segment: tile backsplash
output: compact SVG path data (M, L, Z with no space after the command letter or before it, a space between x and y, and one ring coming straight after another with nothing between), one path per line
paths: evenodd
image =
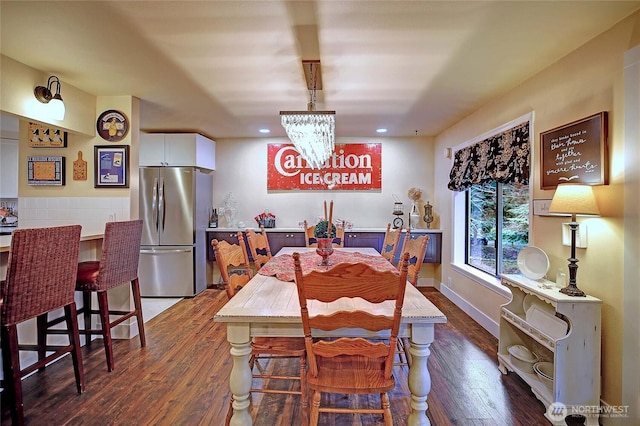
M19 228L56 226L76 224L83 225L83 234L98 233L103 233L106 221L130 220L130 197L114 197L110 198L100 197L20 197L18 201Z

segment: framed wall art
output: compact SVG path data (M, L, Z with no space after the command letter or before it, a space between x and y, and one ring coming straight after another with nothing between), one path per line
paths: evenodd
M107 110L100 114L96 123L96 129L101 138L110 142L118 142L125 138L129 129L129 121L127 117L124 113L114 110Z
M45 186L65 186L65 157L59 156L29 156L27 159L27 171L28 185Z
M129 188L129 145L112 145L110 146L94 146L94 188Z
M540 133L541 159L541 189L555 189L559 183L578 183L592 185L608 184L608 159L607 132L608 128L607 115L605 111L544 132Z
M56 128L52 128L41 124L29 122L29 136L28 143L29 147L42 148L67 148L67 132L61 130Z

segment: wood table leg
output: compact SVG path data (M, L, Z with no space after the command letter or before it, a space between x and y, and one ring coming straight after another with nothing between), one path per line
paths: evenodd
M431 381L430 374L427 367L427 361L430 354L430 345L433 341L434 337L434 324L414 324L411 328L411 342L409 351L412 356L412 362L409 371L408 383L411 394L411 403L412 411L408 419L408 425L413 426L429 426L430 422L426 414L428 408L427 399L429 393L431 389Z
M230 426L247 426L252 425L252 418L249 410L250 402L250 392L252 381L252 376L249 364L251 349L248 324L228 324L227 331L227 338L231 345L230 353L233 359L233 365L230 377L230 389L233 396L233 415L230 421Z

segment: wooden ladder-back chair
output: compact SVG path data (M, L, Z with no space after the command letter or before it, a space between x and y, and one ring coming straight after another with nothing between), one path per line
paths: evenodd
M304 221L305 239L306 247L317 247L317 242L314 233L315 229L315 225L309 226L306 220ZM336 237L334 238L332 243L334 247L344 247L344 228L336 227Z
M407 229L406 233L400 253L402 254L409 253L408 280L416 287L418 283L419 273L423 262L430 236L425 234L418 236L412 238L410 229Z
M212 244L214 250L216 261L227 295L230 300L253 276L248 257L245 250L240 246L244 244L244 239L241 240L243 234L238 231L238 236L240 244L231 244L224 240L220 241L213 239Z
M319 413L382 413L386 425L393 425L387 392L396 388L392 371L404 297L407 284L407 254L401 260L399 275L389 271L379 272L362 263L344 263L336 265L326 271L312 271L303 276L299 253L294 253L295 275L301 309L301 314L309 367L307 382L309 389L314 391L311 408L310 425L317 425ZM354 408L320 407L321 392L343 394L380 394L381 408ZM388 333L388 340L383 340L358 337L341 337L337 339L324 339L315 333L328 332L339 329L363 330L367 333ZM332 312L331 307L343 302L332 303L342 298L350 298L348 307L355 306L355 310ZM395 308L384 315L380 305L386 301L395 301Z
M401 254L408 253L409 257L408 272L408 281L413 285L417 287L420 271L425 255L430 236L427 234L420 235L412 238L410 229L407 229L401 250ZM411 356L409 350L410 343L408 338L404 338L399 341L398 350L399 348L400 362L395 365L411 365Z
M251 344L252 352L249 360L253 378L264 381L264 385L268 385L266 381L271 379L278 380L299 382L298 389L278 389L265 387L259 388L252 388L249 392L294 395L300 395L302 408L301 413L301 424L306 425L308 421L308 405L305 376L306 372L306 352L303 338L283 337L254 337ZM242 232L238 232L238 245L214 239L212 243L220 272L229 300L252 278L247 250ZM267 374L266 369L257 364L260 359L284 359L295 358L299 359L299 375L293 376ZM224 425L229 425L233 412L233 398L231 398ZM254 374L254 367L258 371Z
M4 388L8 395L8 400L11 405L12 421L15 426L24 424L22 385L21 378L39 369L70 352L74 368L77 392L83 393L85 386L76 307L74 297L81 229L80 225L58 227L16 230L13 234L8 259L6 280L0 282L0 295L1 341L4 375ZM37 345L21 345L18 341L17 324L36 317L39 325L46 321L46 313L64 307L64 319L67 325L69 344L56 346L46 344L46 341L39 341ZM22 369L20 365L19 351L36 351L42 355L37 362Z
M260 226L261 232L257 233L247 228L245 232L247 240L256 271L258 270L271 259L272 255L270 248L267 234L265 230L264 226Z
M77 265L78 271L75 290L81 292L83 297L83 307L78 310L78 314L83 314L84 326L79 332L87 338L87 344L91 343L91 336L101 336L105 348L107 368L110 373L115 367L111 330L118 325L131 318L136 318L138 331L141 347L146 347L146 340L138 275L139 258L143 221L138 219L128 221L106 222L100 261L87 261L81 262ZM134 304L133 310L110 309L108 299L108 291L125 284L130 286ZM39 329L39 333L56 334L60 331L50 327L60 321L53 320L48 322L45 330ZM96 293L98 309L92 307L92 293ZM92 321L93 316L99 316L100 324L93 328Z
M381 255L389 261L389 262L394 263L396 254L398 250L399 246L399 242L402 231L402 227L391 229L391 223L388 223L386 230L384 239L382 247L382 251Z

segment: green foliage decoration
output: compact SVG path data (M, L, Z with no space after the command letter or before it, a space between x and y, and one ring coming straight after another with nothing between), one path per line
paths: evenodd
M314 236L317 240L317 238L336 238L336 229L335 225L332 225L331 230L331 235L328 234L328 221L324 220L317 223L314 230Z

